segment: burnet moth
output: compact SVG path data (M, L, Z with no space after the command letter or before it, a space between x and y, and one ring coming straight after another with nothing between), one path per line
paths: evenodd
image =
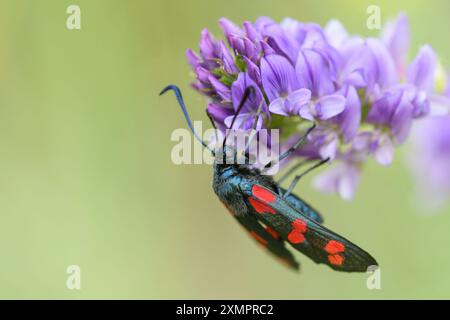
M161 91L160 96L170 90L174 92L189 127L197 140L215 156L214 167L213 189L221 201L234 217L248 232L255 240L282 262L289 267L298 270L299 265L286 243L319 264L323 263L335 270L346 272L365 272L378 265L375 259L368 253L348 240L323 226L323 220L320 214L306 202L291 192L299 180L307 173L325 163L328 159L320 161L301 174L295 177L287 190L282 188L270 175L263 175L260 170L242 161L234 161L238 156L235 150L226 145L227 134L221 148L222 161L217 161L217 155L195 131L190 119L179 88L173 85L169 85ZM280 161L290 155L304 144L309 133L315 128L314 124L299 141L275 160L263 167L270 168L274 161ZM245 91L229 130L232 130L235 120L246 100L253 91L251 87ZM209 117L214 127L214 121Z

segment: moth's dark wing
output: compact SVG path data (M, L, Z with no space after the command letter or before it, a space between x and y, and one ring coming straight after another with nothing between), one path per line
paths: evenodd
M366 272L369 266L376 266L377 262L371 255L348 240L319 224L308 216L294 208L277 194L266 188L256 184L246 183L241 184L241 190L247 197L247 202L254 217L279 233L280 237L287 241L295 248L310 258L317 263L323 263L338 271L353 272Z
M320 213L309 204L305 201L296 195L292 193L291 193L285 198L284 198L288 203L296 209L300 211L318 223L322 224L324 222L323 218ZM279 188L281 192L281 194L285 194L287 190L283 188Z
M254 217L250 215L246 214L238 216L234 215L235 219L242 225L257 242L275 256L281 262L291 268L295 270L299 270L299 263L295 259L293 255L285 246L284 242L275 231L266 226L261 225L261 223Z

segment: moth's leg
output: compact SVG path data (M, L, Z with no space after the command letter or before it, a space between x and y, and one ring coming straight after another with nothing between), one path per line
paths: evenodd
M277 185L277 192L282 198L283 196L283 195L286 190L285 190L280 187L283 182L292 174L299 168L306 164L307 163L311 161L309 160L303 160L299 162L291 168L285 173L284 173L282 177L276 181Z
M249 140L248 141L244 146L243 153L241 154L245 157L246 163L251 164L250 161L248 149L252 140L256 135L258 133L254 130L256 130L258 119L262 111L262 104L261 104L257 111L258 112L254 114L255 118L255 119L252 125L252 131L255 131L255 134L249 136ZM241 129L244 123L245 124L252 116L253 115L249 113L240 124L237 130ZM239 146L237 146L236 149L236 155L240 154Z
M316 125L314 123L314 125L310 127L302 137L290 148L285 152L278 157L278 159L272 160L272 161L265 165L263 170L270 168L277 163L281 161L287 157L299 148L305 144L308 136L311 132L311 131L315 129Z
M292 191L300 180L300 179L310 172L326 163L330 160L330 158L326 158L326 159L320 161L306 170L302 173L296 176L295 177L291 183L287 190L283 196L283 198L287 197Z
M244 149L244 155L247 160L249 160L249 149L251 144L253 140L257 134L256 129L258 121L258 120L262 112L262 102L259 106L255 115L255 118L252 126L252 130L251 133L255 132L254 133L253 135L249 136L249 139Z
M250 94L254 94L255 90L255 88L251 86L245 89L243 96L238 106L237 110L232 119L232 121L229 130L226 134L224 139L222 148L225 149L226 143L227 140L230 133L233 129L234 124L238 116L242 110L244 106L250 95Z
M279 180L278 178L277 184L280 185L291 175L298 169L308 163L312 161L308 159L307 159L299 162L291 168L285 173L283 175Z
M233 131L235 121L242 110L244 106L250 95L250 94L254 94L255 90L252 86L245 88L245 90L243 96L233 117L229 129L225 131L225 136L222 143L223 157L222 159L223 163L226 163L227 156L225 151L226 147L227 139L229 138L231 131ZM236 153L234 153L234 160L236 157Z

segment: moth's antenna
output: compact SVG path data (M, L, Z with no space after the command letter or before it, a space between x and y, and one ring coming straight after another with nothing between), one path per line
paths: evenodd
M216 144L218 140L217 128L216 124L213 118L208 109L206 109L206 113L211 123L211 124L215 131L215 134Z
M219 138L217 126L214 119L213 118L211 114L208 109L206 109L206 113L210 121L213 128L214 128L215 136L215 141L214 152L211 153L215 156L215 152L217 145L219 141Z
M173 91L180 106L183 112L183 113L188 125L196 139L206 148L214 154L214 151L210 149L208 145L203 141L194 129L186 108L180 89L177 86L173 85L169 85L166 87L161 91L159 95L164 95L167 91L171 90Z
M243 96L238 106L236 113L233 118L231 123L230 128L227 133L223 142L223 149L225 149L226 143L227 140L233 128L233 126L237 117L243 108L250 95L255 93L255 89L251 86L252 87L247 87L244 92Z

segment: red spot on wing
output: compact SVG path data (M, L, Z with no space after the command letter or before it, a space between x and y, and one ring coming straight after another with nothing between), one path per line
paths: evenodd
M265 228L268 233L275 239L278 240L280 237L278 233L274 230L271 228L267 226L265 227L267 228Z
M305 241L305 237L304 237L303 233L299 232L295 230L292 230L288 235L288 239L291 243L296 244L297 244L301 243Z
M304 234L307 230L307 223L301 219L296 219L296 220L292 222L292 225L293 229L288 235L288 239L291 243L296 244L297 244L301 243L305 241L305 237Z
M253 196L262 201L268 203L274 202L276 199L275 195L269 191L264 188L259 186L255 184L252 188L252 192Z
M307 229L307 224L304 220L300 219L296 219L296 220L292 222L292 227L296 230L302 233L305 233Z
M250 233L253 238L261 244L265 246L269 243L254 231L251 231Z
M253 198L249 197L248 199L253 208L255 209L257 213L270 213L274 214L276 213L274 209L262 202Z
M345 245L342 243L338 241L334 240L330 240L325 247L325 251L332 255L340 252L344 252L345 250Z
M337 253L341 253L345 251L345 245L342 243L338 241L334 240L330 240L325 247L325 251L329 253L328 258L330 264L340 266L342 265L344 261L344 257Z
M329 254L328 259L331 264L340 266L342 265L344 261L344 257L338 254L333 254L335 255L330 255Z

